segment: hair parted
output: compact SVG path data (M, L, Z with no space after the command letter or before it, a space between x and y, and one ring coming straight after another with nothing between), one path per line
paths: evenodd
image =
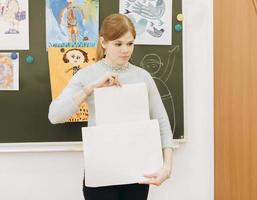
M115 40L119 38L128 32L132 32L131 33L133 36L135 40L136 36L136 33L135 28L132 22L126 15L120 14L111 14L104 19L101 26L99 37L103 37L106 42ZM100 42L100 39L98 39L97 50L97 61L102 59L104 56L104 50Z

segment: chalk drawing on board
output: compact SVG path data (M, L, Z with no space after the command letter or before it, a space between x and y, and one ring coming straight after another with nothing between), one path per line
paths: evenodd
M171 124L172 128L173 136L176 130L176 115L174 102L173 98L172 93L166 83L170 78L172 74L172 72L174 68L177 52L179 51L179 46L177 45L172 49L168 51L168 57L166 65L163 63L159 55L154 53L146 54L142 59L140 63L140 66L145 69L150 73L156 84L159 90L162 100L164 104L166 103L170 105L171 105L171 113L173 120L173 124Z

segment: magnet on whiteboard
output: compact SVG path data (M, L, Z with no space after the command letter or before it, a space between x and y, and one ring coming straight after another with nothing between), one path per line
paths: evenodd
M32 64L34 61L34 60L33 56L30 55L26 57L26 61L28 64Z
M11 54L11 59L15 60L15 58L16 60L18 56L17 53L13 52Z
M180 32L182 29L182 25L180 24L176 24L175 26L175 30L176 32Z
M185 19L184 18L183 14L178 14L176 18L178 18L176 19L181 22Z

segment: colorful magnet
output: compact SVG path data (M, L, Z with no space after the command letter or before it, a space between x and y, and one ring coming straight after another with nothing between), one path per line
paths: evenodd
M32 64L34 61L34 60L33 56L30 55L26 57L26 61L28 64Z
M177 16L177 20L181 22L185 19L184 18L183 14L178 14Z
M180 24L176 24L175 26L175 30L176 32L180 32L182 29L182 25Z
M15 60L15 58L16 60L18 56L17 53L13 52L11 54L11 59Z

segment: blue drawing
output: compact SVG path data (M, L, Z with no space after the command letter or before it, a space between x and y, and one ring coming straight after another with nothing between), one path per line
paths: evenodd
M156 27L153 27L153 30L148 29L147 32L154 37L158 37L157 38L162 36L163 32L164 34L164 30L162 27L159 31Z
M47 47L74 47L91 46L95 46L98 39L98 33L99 11L99 0L46 0L46 15Z
M129 19L130 18L134 25L136 30L137 35L140 35L146 31L147 23L148 25L148 20L143 18L142 18L137 21L136 20L133 15L128 15Z
M147 6L139 2L135 2L132 7L132 10L128 12L132 12L131 11L145 18L153 20L158 20L164 15L165 11L165 5L164 0L157 0L156 5L153 5L150 1Z
M166 10L166 5L164 0L151 0L147 1L145 0L131 1L127 0L126 2L125 0L124 14L126 14L132 21L135 26L137 33L137 35L141 35L145 33L146 33L153 37L154 38L160 38L164 35L163 34L167 28L165 23L162 18L163 17Z
M131 4L129 2L125 2L125 6L126 8L130 7Z

